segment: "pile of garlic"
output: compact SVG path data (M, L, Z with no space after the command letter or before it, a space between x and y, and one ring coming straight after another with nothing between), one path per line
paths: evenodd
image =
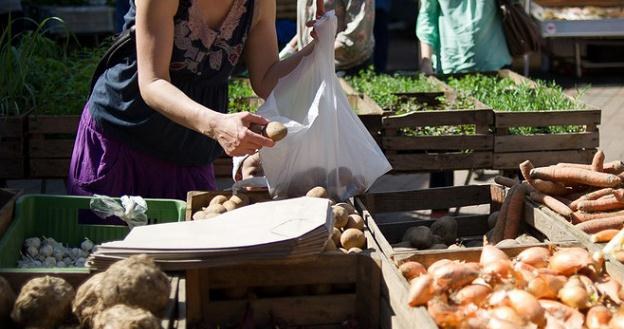
M66 247L61 243L56 241L52 238L45 238L32 237L25 240L23 246L22 259L18 261L18 268L39 268L58 267L62 268L67 267L84 267L87 258L94 247L94 243L87 238L81 243L80 248L72 248Z

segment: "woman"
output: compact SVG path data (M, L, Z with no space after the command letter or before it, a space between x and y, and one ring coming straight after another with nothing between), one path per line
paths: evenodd
M438 73L443 74L474 72L495 71L511 64L511 57L508 50L499 15L496 0L421 0L416 29L417 36L420 41L420 68L423 73L428 74ZM444 171L430 173L430 187L441 187L454 185L454 176L453 171Z
M375 17L375 7L374 0L324 0L324 11L334 10L338 19L338 31L334 45L336 69L340 75L349 74L355 74L360 70L370 65L375 43L373 32ZM314 0L297 0L297 33L280 53L280 58L286 58L312 41L310 21L314 19L315 12L318 16L318 8ZM320 4L319 0L315 1Z
M288 59L279 62L275 28L275 0L134 0L125 19L125 29L136 26L136 52L124 61L109 68L99 77L81 118L70 167L68 182L69 193L82 195L101 194L116 196L127 194L149 197L186 199L187 190L215 190L215 179L211 163L223 151L232 156L250 154L260 148L274 146L271 140L249 130L251 124L265 125L267 121L259 116L248 113L227 114L227 84L229 75L242 56L249 70L252 88L261 97L266 98L280 78L294 69L301 59L312 50L313 43Z

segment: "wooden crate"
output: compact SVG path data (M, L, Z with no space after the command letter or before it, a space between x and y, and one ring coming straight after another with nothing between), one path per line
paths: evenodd
M80 115L35 115L29 117L28 134L28 176L31 178L63 178L67 177L78 126L80 119Z
M382 147L393 167L393 172L397 173L406 172L490 168L492 164L493 136L490 131L494 121L493 112L480 102L473 99L475 109L461 109L417 111L405 114L384 116L382 120ZM441 92L417 93L401 93L396 95L410 102L438 107L440 103L437 97L442 95L451 101L457 97L456 92L439 80L433 77L429 77L429 81L440 88ZM464 125L474 126L475 134L459 134L428 136L405 136L400 129L409 128L416 129L425 127L448 126L461 126Z
M382 278L381 287L380 323L382 329L394 329L398 328L402 329L413 328L416 322L419 328L428 329L437 329L438 327L424 306L413 308L408 305L408 300L409 284L399 271L397 265L391 260L384 255L381 255ZM419 262L426 267L441 259L445 259L460 260L470 262L478 262L481 254L482 248L469 248L471 249L454 250L450 251L446 250L442 250L431 254L414 254L410 257L403 260L402 262L410 260ZM620 283L624 283L624 276L620 269L607 262L607 272ZM499 248L512 258L528 247L524 246L522 247L511 247ZM562 247L578 246L578 244L572 243L556 243Z
M280 326L285 323L291 326L320 326L330 328L339 328L344 321L355 320L360 328L378 328L379 312L380 259L375 250L369 249L359 254L343 254L339 252L333 252L312 257L284 260L274 260L189 270L186 274L184 297L186 304L185 312L189 327L204 326L209 327L235 325L242 320L249 306L253 312L254 322L258 325L265 325L276 319ZM194 212L208 205L211 199L218 195L231 196L231 192L216 191L212 192L188 192L186 219L190 221ZM250 203L270 201L267 191L244 192L250 197ZM369 246L373 246L373 238L369 231L365 231Z
M0 180L11 179L21 179L25 177L26 173L26 135L29 112L17 116L5 117L0 117Z
M11 189L0 189L0 240L12 222L15 204L15 202L20 195L22 194L23 190Z
M546 111L516 112L506 112L502 109L494 109L494 120L495 128L493 169L518 169L517 164L529 159L536 166L545 166L563 162L590 163L594 153L599 145L599 136L598 127L601 121L601 110L588 106L586 110ZM585 131L577 133L521 135L509 135L509 128L518 127L530 127L551 126L554 125L576 125L585 127ZM500 77L509 78L519 84L523 83L535 86L534 82L510 70L502 70L497 73Z
M455 217L458 223L458 235L461 241L482 241L482 237L489 229L487 221L489 213L499 209L504 199L505 191L500 185L469 185L463 186L437 188L400 192L369 193L355 198L356 209L363 214L364 219L381 251L390 259L395 261L412 254L430 253L439 252L435 250L420 250L408 248L393 248L392 244L400 242L405 231L412 226L430 226L435 220L418 210L441 209L472 206L486 207L475 214L475 209L459 214Z
M171 279L171 288L168 302L161 318L161 325L162 329L186 329L184 325L176 326L173 325L177 323L184 324L186 321L184 313L179 311L180 307L179 296L179 290L185 288L183 278L183 274L175 273L167 273ZM63 278L76 289L85 281L95 274L95 272L83 273L64 273L61 268L58 273L32 273L28 276L20 275L15 275L15 273L0 273L8 282L16 294L18 294L22 286L31 279L48 275Z

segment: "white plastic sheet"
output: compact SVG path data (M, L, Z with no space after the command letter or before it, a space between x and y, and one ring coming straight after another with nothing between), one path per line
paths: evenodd
M335 74L334 55L334 44L337 22L334 12L330 11L318 20L315 26L318 38L311 54L305 57L291 73L280 80L264 104L259 109L257 113L272 121L279 121L288 128L288 136L274 147L261 149L260 154L270 193L276 198L301 196L314 186L325 186L331 197L337 200L344 200L367 190L377 178L390 170L391 166L374 140L357 116L352 110Z

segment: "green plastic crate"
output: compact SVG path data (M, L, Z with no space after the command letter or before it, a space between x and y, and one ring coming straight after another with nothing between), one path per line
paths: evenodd
M79 214L84 215L88 213L91 197L73 196L38 195L25 195L18 199L15 206L15 217L10 227L0 241L0 272L49 273L79 273L88 272L88 268L51 268L21 269L17 268L17 262L21 257L22 245L25 238L32 237L51 237L58 241L71 246L78 246L86 236L96 244L123 239L129 231L127 226L82 224L78 222ZM147 214L150 224L184 221L186 203L180 200L160 199L146 199L148 209Z

